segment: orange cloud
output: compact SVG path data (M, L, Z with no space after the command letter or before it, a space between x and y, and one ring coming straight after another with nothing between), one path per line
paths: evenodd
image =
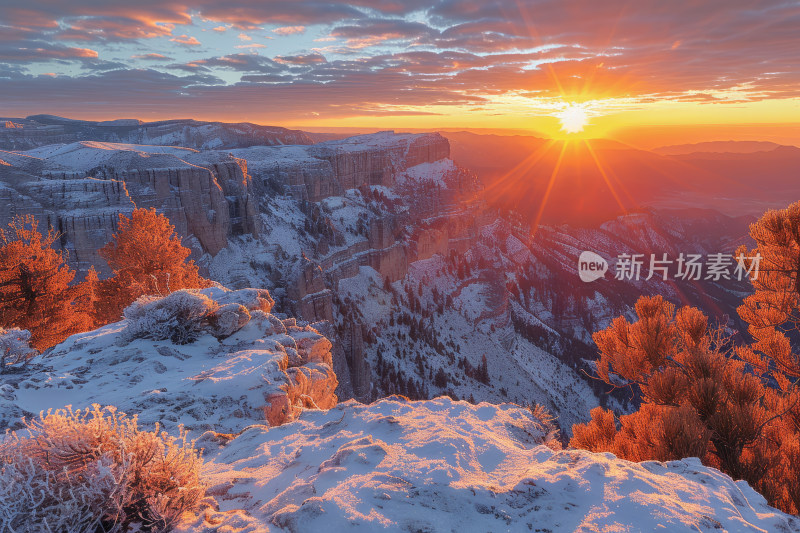
M185 34L171 39L169 40L183 45L190 46L197 46L201 44L195 37L190 37Z
M295 34L300 34L305 32L305 26L288 26L284 27L280 27L272 30L272 32L282 36L290 35Z

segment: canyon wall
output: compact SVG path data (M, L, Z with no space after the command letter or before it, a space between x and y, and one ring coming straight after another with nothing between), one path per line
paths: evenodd
M226 246L231 235L258 234L258 219L246 162L229 155L199 153L192 151L177 154L153 154L138 151L130 146L105 143L75 143L50 150L27 152L25 156L9 153L2 155L6 164L0 166L0 202L12 208L0 211L0 225L5 226L15 215L32 214L38 218L44 229L51 228L60 233L59 245L68 253L68 263L84 273L93 264L103 275L108 270L96 252L110 240L117 227L119 214L128 214L136 207L154 207L166 215L197 256L207 253L213 255Z
M94 264L102 275L109 273L98 253L117 228L118 215L130 213L135 207L154 208L166 215L197 258L212 258L241 236L252 236L254 244L266 264L279 270L274 287L285 290L284 310L312 323L334 323L335 295L341 281L359 274L361 267L370 267L391 283L405 277L412 262L464 250L474 239L486 208L475 200L478 185L474 176L449 162L449 142L439 134L399 134L383 132L311 145L246 146L229 150L195 150L190 148L87 141L50 145L16 153L0 152L0 202L15 207L0 214L0 224L5 225L15 214L33 214L61 234L60 246L68 252L69 263L82 272ZM338 336L335 361L342 379L343 396L367 399L370 392L370 369L364 355L364 328L361 324L346 324L329 336ZM330 204L358 203L358 216L350 205L336 215L344 226L362 226L342 240L343 227L320 239L311 238L300 228L311 220L332 216ZM137 129L136 141L147 141L178 133L176 122L145 125L116 122L106 127ZM56 123L43 130L83 134L87 126ZM224 269L235 268L247 259L233 253ZM277 198L296 206L288 211L273 210ZM375 203L377 193L386 204Z
M307 147L290 146L280 147L256 147L231 151L234 155L249 160L253 175L265 180L273 180L287 185L295 196L306 201L317 202L332 196L340 196L348 189L353 189L366 185L394 186L396 175L408 168L423 163L435 162L449 157L449 142L439 134L395 134L391 132L382 132L377 134L359 136L336 141L330 141Z

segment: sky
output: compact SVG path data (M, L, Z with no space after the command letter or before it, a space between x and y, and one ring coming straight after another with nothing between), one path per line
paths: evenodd
M575 135L635 137L656 126L710 138L743 137L800 142L800 2L772 0L637 1L557 0L357 0L352 2L248 0L218 1L130 0L4 0L0 5L0 116L17 117L41 113L88 119L135 118L146 120L189 117L204 120L241 121L306 128L452 129L471 128L524 131L554 137ZM579 133L568 134L562 118L576 113L588 121Z

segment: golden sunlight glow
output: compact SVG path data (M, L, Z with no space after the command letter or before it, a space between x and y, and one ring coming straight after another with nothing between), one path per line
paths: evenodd
M585 126L587 126L589 122L589 116L586 110L583 106L576 104L570 104L563 110L555 115L561 121L561 130L570 134L582 132Z

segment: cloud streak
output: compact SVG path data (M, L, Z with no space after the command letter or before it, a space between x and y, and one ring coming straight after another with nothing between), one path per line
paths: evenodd
M800 98L800 68L797 57L800 5L796 2L753 2L742 0L710 0L703 2L556 0L407 0L306 1L200 0L189 10L184 2L147 0L125 5L97 0L52 3L47 0L29 0L24 8L0 5L0 68L7 73L1 82L4 95L31 103L52 101L61 83L86 91L85 107L103 99L112 82L125 80L130 86L118 88L132 106L161 106L167 97L207 110L223 99L245 105L291 99L274 107L277 113L306 112L294 102L311 97L319 116L403 112L400 106L417 106L422 114L437 106L463 105L491 109L492 101L502 97L583 99L594 98L626 99L643 105L652 102L739 103L769 98ZM54 81L31 66L39 64L76 65ZM127 65L118 64L118 46L136 47ZM269 38L269 33L277 36L268 49L253 40ZM138 83L133 73L148 73Z

